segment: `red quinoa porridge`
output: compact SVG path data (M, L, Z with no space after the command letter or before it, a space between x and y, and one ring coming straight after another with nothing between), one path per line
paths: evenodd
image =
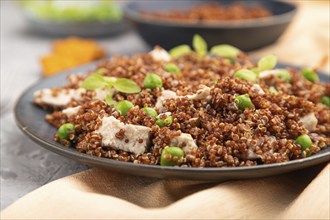
M204 4L199 4L194 6L189 9L182 10L176 9L165 11L141 11L141 14L146 17L161 19L172 21L197 22L211 22L234 21L238 21L242 20L251 19L262 18L272 16L272 13L266 8L261 5L255 4L251 4L251 5L239 3L231 4L206 3Z
M46 116L46 121L60 130L55 135L55 140L82 153L94 156L135 163L189 167L253 166L260 164L278 163L307 157L318 152L330 144L330 110L326 101L330 95L330 83L320 83L317 78L313 80L300 71L289 68L284 70L272 68L265 71L242 52L237 53L235 57L216 55L202 55L194 51L173 57L159 46L149 53L128 56L116 56L99 64L97 70L84 74L69 74L67 84L59 88L44 89L36 92L34 103L50 111ZM236 73L243 69L255 73L255 80L247 79L244 74ZM130 85L127 91L119 86L119 79ZM97 81L99 85L92 84Z

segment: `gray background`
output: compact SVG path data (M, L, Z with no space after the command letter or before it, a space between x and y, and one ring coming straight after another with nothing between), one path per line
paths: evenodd
M1 211L3 209L24 195L45 184L56 179L87 169L87 167L76 162L48 151L40 147L31 141L19 130L15 124L13 113L13 107L17 98L24 89L41 78L41 71L39 63L40 56L49 53L51 49L51 42L53 39L36 35L29 30L18 6L18 2L10 0L5 1L1 0L1 86L1 111L0 115L1 121ZM123 54L146 50L148 49L136 34L132 32L126 32L121 35L111 38L98 39L98 42L104 46L110 54Z

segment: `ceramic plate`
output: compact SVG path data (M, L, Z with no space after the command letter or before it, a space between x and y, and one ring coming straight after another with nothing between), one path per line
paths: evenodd
M44 119L46 112L42 109L32 104L33 94L36 90L58 86L62 86L66 80L66 76L70 73L75 72L85 72L88 70L96 68L96 63L91 64L67 71L53 77L43 79L30 87L21 95L17 102L14 110L17 124L20 129L31 139L41 146L56 153L75 160L87 165L104 168L117 172L124 173L130 175L136 175L163 178L179 178L200 180L213 181L221 181L235 179L255 178L275 175L293 171L313 166L330 160L330 147L321 151L317 154L307 158L281 163L255 166L251 167L234 167L212 168L192 168L164 167L152 165L148 165L136 164L118 161L106 158L100 158L77 152L74 148L67 148L58 143L53 140L56 129L46 122ZM327 75L321 73L319 78L323 81L329 80Z

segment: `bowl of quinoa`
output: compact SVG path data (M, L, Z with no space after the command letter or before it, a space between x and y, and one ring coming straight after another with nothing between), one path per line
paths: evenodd
M226 172L225 178L246 172L245 177L256 177L284 172L277 168L287 166L286 171L290 171L328 161L330 153L327 147L330 143L330 108L329 104L330 88L329 82L323 82L319 75L313 69L298 69L291 67L278 67L276 56L270 55L262 58L256 63L241 51L228 45L219 45L207 51L207 46L200 36L195 35L192 49L185 44L168 51L158 46L148 53L138 54L130 56L114 56L109 59L82 69L85 73L64 74L43 80L28 90L17 103L15 110L18 126L34 140L49 149L87 164L114 168L123 172L133 172L134 174L161 177L169 176L199 179L193 172L206 172L205 179L219 179L219 173ZM260 171L263 167L268 169L268 173L263 175ZM36 115L44 120L35 122Z
M174 5L172 1L158 0L156 1L132 1L125 4L124 10L125 16L133 25L137 32L141 37L149 46L160 45L165 49L169 49L179 44L185 44L191 40L192 36L196 33L200 34L205 38L209 45L214 46L220 44L229 44L239 48L245 51L252 51L271 44L275 42L284 32L295 16L297 9L297 5L290 1L268 0L251 0L247 1L235 0L177 0Z

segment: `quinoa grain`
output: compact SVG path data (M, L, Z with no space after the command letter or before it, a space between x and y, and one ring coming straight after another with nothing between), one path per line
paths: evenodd
M184 158L172 158L183 167L221 167L254 166L260 164L278 163L306 157L311 154L315 154L330 144L330 109L321 103L321 97L330 95L330 84L312 83L304 79L298 71L293 69L287 69L291 75L290 82L273 76L259 80L259 85L265 94L256 93L251 82L232 77L238 69L249 69L257 67L243 52L230 62L226 58L214 56L201 57L193 52L170 61L180 68L180 74L170 74L164 70L165 61L154 61L149 54L140 54L130 57L122 56L114 57L107 61L103 61L98 67L107 69L102 74L106 76L128 78L137 83L142 89L141 93L129 94L119 92L113 93L113 100L117 102L127 100L133 103L134 107L128 110L126 116L122 116L112 105L107 105L104 100L95 99L95 91L87 90L79 100L72 99L66 106L58 107L47 105L40 106L54 112L46 115L45 120L53 126L58 127L65 123L72 123L75 127L75 133L70 134L69 139L60 141L63 145L76 148L79 152L94 156L141 164L159 165L162 150L184 134L190 134L196 147L189 147L192 143L182 142L179 147L186 149ZM137 155L133 153L114 149L102 145L102 135L96 132L102 124L102 118L111 116L126 124L139 125L150 128L150 145L144 153ZM156 101L162 96L163 89L174 91L177 97L164 100L162 104L164 109L171 114L172 122L169 126L159 127L156 123L157 119L148 115L141 109L145 107L155 108ZM143 89L143 80L148 73L156 73L162 78L163 88ZM248 94L255 108L246 108L240 111L235 102L236 96ZM312 131L308 131L299 119L310 113L314 113L317 120L316 128ZM80 75L70 75L64 88L77 89L86 76ZM295 139L302 134L308 134L314 144L309 148L303 151L300 145L294 143ZM143 144L145 139L139 138L132 140L125 136L125 130L121 129L114 136L127 144L138 143ZM198 92L202 85L210 88L209 98L194 100L188 97ZM69 116L63 113L61 109L80 106L79 111ZM269 92L270 85L277 90L278 94ZM52 93L56 96L60 89L53 89ZM165 119L167 114L158 116ZM55 140L59 141L59 137L55 134ZM157 108L157 114L163 113Z

